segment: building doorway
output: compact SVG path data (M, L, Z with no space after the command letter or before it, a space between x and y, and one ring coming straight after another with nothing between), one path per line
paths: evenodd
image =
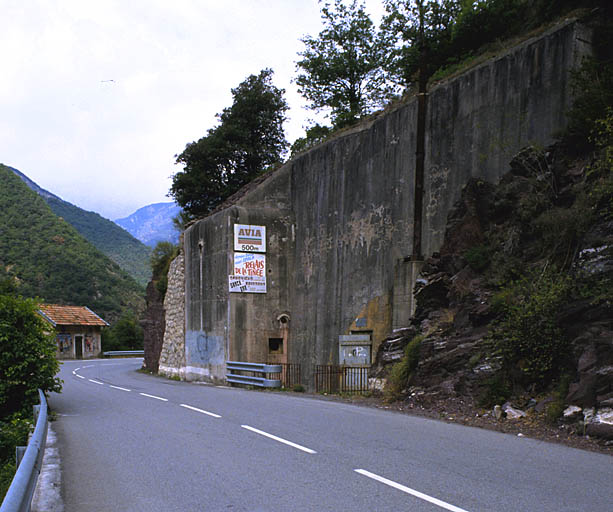
M83 357L83 336L74 336L75 350L75 358L78 359L82 359Z

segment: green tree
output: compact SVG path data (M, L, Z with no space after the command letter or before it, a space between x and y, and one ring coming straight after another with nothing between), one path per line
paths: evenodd
M390 58L385 61L386 68L390 75L396 82L408 87L415 82L418 70L423 64L426 79L449 60L453 55L457 54L457 49L453 45L452 36L455 19L461 11L460 0L383 0L387 14L383 19L381 31L388 39L401 44L394 44L390 54Z
M61 388L61 380L55 376L59 370L59 364L55 356L56 346L54 335L45 332L48 327L37 313L37 305L34 300L21 298L11 295L0 295L0 419L14 413L30 410L31 406L39 401L38 390L59 392Z
M342 127L353 123L363 116L382 106L392 94L393 90L388 83L383 67L383 63L390 49L386 39L380 38L363 4L353 0L349 5L345 5L342 0L335 0L333 4L326 2L320 13L325 27L317 37L306 36L301 39L306 48L298 55L303 58L296 63L298 74L295 81L301 94L310 102L309 108L318 111L330 109L333 127Z
M290 152L292 158L301 152L307 150L325 140L327 136L329 136L332 131L330 127L317 124L307 129L304 137L298 139L291 145Z
M251 75L236 88L232 90L233 104L216 116L221 124L209 130L207 135L195 142L189 143L176 161L185 168L173 176L173 182L169 193L190 217L204 216L267 168L280 163L288 145L283 130L283 124L288 106L283 96L285 91L272 85L272 69L264 69L257 75Z
M108 330L104 331L102 343L104 350L139 350L143 348L144 333L134 312L128 311L121 316Z
M161 295L164 296L167 288L167 276L171 262L178 255L178 247L169 242L162 241L157 243L154 249L150 260L152 272L152 279Z

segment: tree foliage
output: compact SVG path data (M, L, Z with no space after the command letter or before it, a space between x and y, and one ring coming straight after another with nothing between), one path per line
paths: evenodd
M461 10L460 0L385 0L384 3L387 14L382 21L382 33L388 38L400 43L393 46L389 59L382 63L386 68L392 79L406 87L413 83L422 59L420 52L424 52L423 60L426 76L430 76L450 58L458 50L453 45L453 31L455 21ZM423 42L421 36L423 20Z
M139 350L143 349L144 334L141 326L135 314L131 311L127 311L108 329L103 332L102 343L104 351L117 350Z
M305 46L305 50L299 53L301 59L297 63L298 75L295 80L300 92L310 103L310 108L318 111L330 109L333 127L342 127L353 123L361 117L382 106L385 100L389 98L392 91L387 81L382 65L389 51L387 40L378 37L377 32L363 5L354 0L347 6L340 0L335 0L333 4L326 2L320 13L325 27L317 37L306 36L301 39Z
M257 75L251 75L236 88L232 90L233 104L217 115L219 125L209 130L206 136L195 142L189 143L176 161L185 168L173 176L173 182L169 193L189 216L205 215L267 168L280 162L288 145L282 127L288 106L283 96L285 91L272 85L272 69L264 69Z
M158 242L154 249L150 260L152 272L152 279L161 295L164 296L167 288L167 276L171 261L178 255L179 249L178 247L169 242Z
M307 150L323 141L333 130L329 127L316 124L306 130L305 137L299 138L292 144L290 149L291 157L295 156L301 152Z
M21 298L11 295L0 295L0 419L14 413L29 410L32 405L39 402L38 390L59 392L61 388L61 380L55 376L59 369L59 364L55 356L56 352L55 336L45 332L48 327L37 313L37 305L34 300Z

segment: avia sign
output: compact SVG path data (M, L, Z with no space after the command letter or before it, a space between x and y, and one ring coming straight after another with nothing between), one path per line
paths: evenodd
M234 251L251 252L266 252L266 227L264 226L234 224Z

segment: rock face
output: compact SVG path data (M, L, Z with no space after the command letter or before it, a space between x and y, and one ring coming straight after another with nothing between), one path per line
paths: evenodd
M555 408L568 405L561 421L589 435L613 438L613 303L610 290L613 285L613 224L606 206L586 206L586 211L570 208L594 192L583 173L567 169L562 148L554 146L543 152L528 147L520 151L512 161L511 170L496 186L477 179L469 182L464 189L461 198L450 211L445 239L440 251L427 260L415 288L417 307L414 317L406 328L397 330L382 343L377 353L374 374L379 379L386 378L390 365L402 359L404 348L418 334L426 337L420 344L419 362L406 387L407 403L428 405L442 398L477 403L489 392L492 399L500 395L499 405L514 391L522 393L521 407L543 416ZM567 394L556 398L555 388L546 388L545 382L534 382L524 388L519 378L515 383L515 389L494 389L502 361L488 344L488 335L504 309L499 304L503 301L513 272L527 272L532 268L545 268L549 264L559 266L572 282L570 296L553 319L567 341L564 356L558 363L570 380ZM565 226L574 216L583 219L584 231L567 240ZM559 227L550 240L534 234L546 219ZM506 403L498 410L508 418L523 418L527 413L510 403ZM554 180L555 192L545 201L540 187L545 180ZM526 217L526 204L536 197L543 201L535 215ZM565 254L574 250L575 258L570 260Z
M153 282L149 282L146 291L146 310L142 324L144 331L144 367L155 374L158 370L159 359L164 335L165 321L164 309L161 295Z

